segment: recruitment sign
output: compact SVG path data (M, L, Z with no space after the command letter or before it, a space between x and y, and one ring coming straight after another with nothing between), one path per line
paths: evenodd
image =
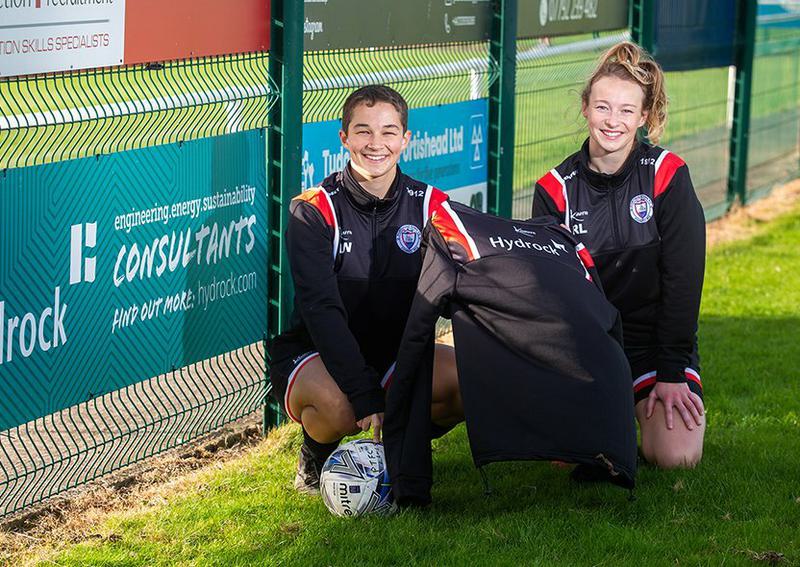
M125 0L0 0L0 76L24 75L52 71L102 67L122 64L124 55L124 26Z
M305 15L304 24L304 47L306 51L366 47L380 47L466 41L481 41L489 38L492 15L491 0L396 0L372 0L367 2L355 0L304 0Z
M628 26L629 10L629 0L520 0L518 4L518 38L533 38L586 33L624 28Z
M15 76L110 66L262 51L269 50L270 4L269 0L237 0L233 3L216 0L38 0L0 0L0 76Z
M454 199L479 209L485 212L487 203L487 151L488 105L487 98L453 104L413 109L409 113L409 129L412 133L412 138L399 163L403 172L414 178L446 191ZM329 175L344 168L350 158L349 153L340 143L338 133L341 127L339 119L322 122L304 124L303 132L302 188L307 189L318 185Z
M225 136L7 171L0 179L0 431L97 396L263 339L266 314L266 248L265 143L261 130Z

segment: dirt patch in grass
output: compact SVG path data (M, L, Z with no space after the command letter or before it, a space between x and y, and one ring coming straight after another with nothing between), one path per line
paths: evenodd
M718 245L751 237L756 235L766 223L795 210L800 200L800 178L771 191L769 195L745 207L735 206L726 216L707 224L707 237L708 247L712 248Z

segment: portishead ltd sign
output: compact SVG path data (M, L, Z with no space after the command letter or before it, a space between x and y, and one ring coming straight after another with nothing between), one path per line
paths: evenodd
M628 26L629 0L529 0L518 2L518 38L531 38L586 33L624 28Z
M124 61L124 28L125 0L0 0L0 77L118 65Z
M425 44L464 41L479 41L488 40L492 16L491 0L382 0L360 1L356 0L304 0L304 47L306 51L329 49Z
M486 212L488 127L488 99L474 100L439 106L411 109L409 113L409 128L412 133L412 138L399 162L402 171L414 178L447 191L451 198ZM322 122L304 124L303 131L302 188L308 189L320 184L325 177L344 168L349 160L349 153L340 143L338 135L340 124L339 119Z

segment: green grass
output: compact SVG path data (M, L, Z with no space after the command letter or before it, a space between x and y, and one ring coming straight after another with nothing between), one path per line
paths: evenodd
M488 468L495 494L486 498L470 458L463 426L435 443L434 504L425 511L405 511L393 518L339 519L330 516L319 499L297 495L290 489L298 438L296 428L285 428L252 455L203 474L171 492L167 503L115 515L99 530L102 537L71 546L52 559L59 565L369 565L711 565L759 565L770 551L785 555L781 565L800 565L800 410L800 272L800 206L792 215L767 225L755 238L715 248L709 256L700 330L708 418L705 457L696 470L666 472L642 467L634 501L628 500L626 491L606 486L575 486L568 481L566 471L544 463L495 464Z

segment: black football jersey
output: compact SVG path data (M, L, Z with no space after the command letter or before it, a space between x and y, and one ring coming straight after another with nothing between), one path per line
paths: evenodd
M434 211L425 236L426 249L423 267L398 356L393 384L389 391L384 433L389 469L396 497L401 504L429 502L431 481L430 428L431 383L435 324L441 314L451 315L459 379L469 440L475 465L508 460L556 460L605 466L621 486L633 486L636 467L636 442L630 369L621 345L621 327L618 311L606 300L589 252L550 217L517 222L484 214L462 205L444 202Z

